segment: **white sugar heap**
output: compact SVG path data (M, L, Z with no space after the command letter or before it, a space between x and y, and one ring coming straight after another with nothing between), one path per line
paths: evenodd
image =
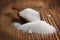
M36 11L30 8L26 8L28 9L24 9L23 11L19 12L19 15L29 21L31 21L22 25L19 23L17 22L12 24L17 28L17 29L25 32L32 33L32 32L35 33L47 34L51 34L56 32L56 29L55 28L44 21L40 20L40 17L39 12Z

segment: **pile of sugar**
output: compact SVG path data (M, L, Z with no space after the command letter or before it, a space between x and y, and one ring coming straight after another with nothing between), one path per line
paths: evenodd
M40 17L39 12L36 11L30 8L26 8L28 9L24 9L23 11L19 12L19 15L29 21L31 22L27 23L26 23L22 25L20 23L16 22L13 23L14 27L15 27L19 30L30 33L33 33L31 32L36 33L47 34L51 34L56 32L56 31L55 27L54 27L50 25L44 21L40 20Z

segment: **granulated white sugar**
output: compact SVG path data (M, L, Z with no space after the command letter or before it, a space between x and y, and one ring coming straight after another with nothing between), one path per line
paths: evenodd
M26 8L28 9L24 9L23 11L19 12L19 15L29 21L31 21L22 25L21 24L17 22L13 23L13 24L17 29L22 31L24 32L33 33L31 32L36 33L47 34L51 34L56 32L56 31L55 27L54 27L50 25L44 21L40 20L41 19L39 14L40 13L30 8ZM49 17L51 16L49 15L48 15Z
M26 32L30 33L28 32L33 33L31 32L35 33L48 34L48 33L51 34L56 32L56 29L55 28L44 21L34 21L36 22L32 22L21 25L21 26L17 24L13 24L17 26L15 27L19 27L17 28L22 31Z

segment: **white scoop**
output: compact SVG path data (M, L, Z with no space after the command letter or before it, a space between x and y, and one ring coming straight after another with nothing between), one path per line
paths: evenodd
M34 21L40 20L40 16L39 12L36 11L30 8L27 8L19 12L19 15L27 20L31 22Z

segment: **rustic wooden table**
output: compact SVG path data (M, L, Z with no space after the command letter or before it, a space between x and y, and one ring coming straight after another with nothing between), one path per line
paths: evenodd
M53 1L51 0L49 1L49 0L44 1L44 0L18 0L18 1L16 0L16 2L15 5L13 6L13 8L17 9L17 10L20 10L20 11L23 10L24 8L32 8L38 11L38 12L40 12L42 18L42 20L46 21L47 23L49 23L50 25L53 25L56 29L58 31L55 33L51 35L46 34L46 35L42 35L42 34L34 34L34 33L30 34L29 33L25 33L17 30L17 29L11 27L11 25L6 25L9 24L9 21L11 21L11 20L9 20L9 17L7 21L7 18L3 14L0 14L1 17L0 17L1 20L0 20L0 40L60 40L60 7L57 5L56 1L53 0ZM48 6L48 5L50 5ZM53 3L54 3L54 4ZM51 5L50 4L51 4ZM53 5L52 4L53 4ZM52 5L52 6L51 6ZM11 19L11 18L10 19ZM4 21L4 22L3 22Z

